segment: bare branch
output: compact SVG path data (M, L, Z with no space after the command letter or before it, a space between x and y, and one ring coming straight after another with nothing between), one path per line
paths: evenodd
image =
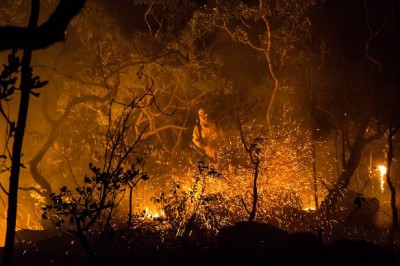
M3 192L8 196L9 194L0 182L0 187Z
M64 41L64 36L67 28L70 22L78 13L83 7L87 0L60 0L60 2L53 13L52 13L47 21L37 28L30 29L22 27L11 26L1 27L0 30L0 36L5 36L7 37L0 40L0 51L16 48L22 49L25 48L29 48L33 50L43 49L59 41Z
M382 31L386 23L388 16L387 14L379 27L380 28L374 31L371 26L370 21L368 7L366 1L366 0L363 1L364 7L364 12L365 12L367 27L368 25L369 34L368 38L365 44L365 54L368 59L369 60L378 67L380 73L382 70L382 65L380 61L376 58L370 54L370 46L372 42Z
M38 193L39 195L44 196L45 193L44 193L39 189L35 187L18 187L19 190L24 191L34 191Z
M168 129L173 129L186 130L190 129L188 127L184 127L175 125L167 125L160 127L153 130L144 134L143 134L142 138L144 139L148 137L149 136L154 135L159 132Z

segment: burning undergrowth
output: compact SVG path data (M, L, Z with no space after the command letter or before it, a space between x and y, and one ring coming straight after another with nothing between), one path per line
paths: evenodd
M163 229L176 230L176 236L184 234L187 226L217 232L221 228L239 221L248 220L249 216L248 210L254 200L253 189L256 184L258 192L256 221L271 223L285 229L299 230L307 228L300 218L302 210L310 205L310 198L312 194L309 164L311 160L309 146L300 143L296 138L290 137L272 138L259 145L260 153L259 179L255 185L253 181L254 172L251 164L240 149L240 140L231 133L229 143L235 143L235 148L227 149L227 145L222 152L229 152L216 160L202 158L195 167L173 169L163 186L152 184L151 180L147 183L143 183L144 186L152 186L142 191L153 200L141 209L148 211L142 213L142 217L148 218L152 216L163 225ZM242 153L228 154L233 151ZM149 211L150 204L153 210Z

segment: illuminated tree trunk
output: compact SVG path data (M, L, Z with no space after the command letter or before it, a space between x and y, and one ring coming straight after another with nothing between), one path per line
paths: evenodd
M393 158L393 139L394 135L398 132L399 126L397 126L393 129L391 128L389 129L388 140L387 165L387 167L386 180L391 192L391 197L392 219L392 227L389 233L389 238L393 240L396 232L398 228L398 210L396 204L396 189L393 184L391 178L390 173L391 175L391 166Z
M265 44L263 40L262 44L256 44L249 38L248 33L243 36L239 39L240 42L250 47L256 51L263 53L265 57L267 65L267 71L272 78L274 85L269 102L267 107L266 118L267 128L271 134L273 130L272 128L273 120L273 114L280 85L279 79L277 75L276 62L274 65L274 60L272 57L272 30L268 19L266 15L262 15L261 18L265 26ZM236 38L233 29L230 29L227 25L226 21L224 21L223 26L219 26L222 28L234 39ZM260 0L258 8L261 13L265 9L264 2Z
M49 182L41 175L38 169L38 165L45 155L47 151L51 146L55 140L55 132L54 134L52 129L50 132L50 136L47 140L45 144L41 149L37 155L29 162L29 166L30 172L34 180L44 191L45 192L41 195L45 197L45 200L46 204L51 204L51 200L50 195L52 192L51 186ZM44 229L49 229L54 227L53 223L52 223L47 220L41 219L41 224Z
M10 177L8 201L7 220L7 224L5 246L3 258L3 265L7 266L12 264L14 250L15 230L17 215L18 188L21 163L23 141L27 118L31 88L31 63L32 49L28 47L24 49L22 61L21 78L21 83L20 88L21 94L17 124L14 139L12 154L12 163ZM38 21L40 5L40 0L32 0L31 14L28 26L28 30L33 30L36 26Z
M268 71L272 78L274 82L274 86L269 103L266 115L266 119L268 128L271 131L273 112L280 84L275 69L271 56L271 29L270 24L268 20L264 15L262 18L266 26L267 30L267 46L264 52L268 66Z

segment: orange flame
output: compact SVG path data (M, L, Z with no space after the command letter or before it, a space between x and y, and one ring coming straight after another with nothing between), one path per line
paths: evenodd
M385 166L381 165L377 167L380 173L380 182L381 192L384 192L384 183L385 183L384 179L385 175L387 172L387 168Z

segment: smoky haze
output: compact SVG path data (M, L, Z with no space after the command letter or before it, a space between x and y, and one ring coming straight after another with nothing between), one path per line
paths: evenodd
M222 3L215 1L119 1L96 0L88 2L67 28L65 39L43 50L34 51L32 61L33 75L49 83L36 91L41 95L31 98L23 147L17 228L41 230L51 226L42 219L43 206L50 203L49 193L59 193L61 187L67 187L76 194L96 172L88 164L104 169L115 167L114 159L124 158L119 166L125 170L134 165L147 175L139 183L127 183L118 193L118 210L112 213L112 226L126 226L127 221L151 223L153 218L165 218L172 229L193 226L217 231L238 221L251 220L271 224L289 232L305 231L333 224L339 227L324 235L324 241L333 241L340 226L344 226L343 235L358 240L360 227L385 234L392 225L392 219L386 217L398 203L377 166L388 166L388 132L395 132L391 170L394 189L399 188L398 137L400 88L399 7L386 1L379 3L355 1L287 1L286 5L272 5L270 14L253 1ZM3 1L0 8L5 14L0 20L0 25L27 25L30 6L22 1ZM169 219L173 199L187 199L201 190L201 204L185 202L187 220ZM6 156L0 163L3 170L11 165L9 153L13 143L12 137L7 144L10 126L0 117L0 152ZM345 224L354 209L355 199L370 203L365 223ZM1 100L2 108L12 122L17 120L20 93L17 89L8 102ZM202 158L221 173L201 183L198 171ZM40 22L45 21L57 5L54 1L42 1ZM5 232L7 195L1 190L0 229ZM331 219L321 211L331 203L338 211L338 217ZM9 171L1 171L0 183L6 190L9 184ZM8 50L0 53L0 61L7 65ZM208 116L207 123L201 124L200 109ZM189 213L196 213L198 219L194 223ZM309 210L310 216L296 215ZM201 140L196 143L196 127ZM0 243L4 243L4 235L0 233ZM365 239L372 239L377 235L369 234ZM128 156L122 156L132 146Z

